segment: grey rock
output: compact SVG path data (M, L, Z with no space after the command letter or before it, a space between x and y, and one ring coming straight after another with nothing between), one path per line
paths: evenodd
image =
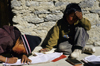
M53 12L53 14L56 13L60 13L62 11L58 10L50 10L52 14Z
M100 0L98 0L99 1L100 3Z
M28 1L26 1L26 6L29 7L31 6L31 3Z
M85 14L90 12L87 10L83 10L82 8L82 13Z
M34 11L34 14L46 14L50 13L50 12L46 10L42 10L40 11Z
M11 5L12 9L14 7L20 7L21 5L21 1L13 0L11 1Z
M52 1L50 2L40 2L39 5L42 6L54 6L53 2Z
M25 20L29 23L39 23L44 22L44 19L43 18L39 18L35 16L24 16L24 20Z
M95 4L93 3L97 0L85 0L80 3L79 4L81 8L88 8L86 7L90 8Z
M54 15L50 14L46 16L45 21L54 21L58 20L62 18L62 14L60 15Z
M94 42L94 46L100 46L100 42Z
M90 10L91 13L100 13L100 9L96 9L98 10Z
M27 7L34 6L39 6L39 2L33 1L26 1L26 5Z
M67 2L57 2L56 4L55 2L55 7L61 6L64 5L66 6L70 3Z

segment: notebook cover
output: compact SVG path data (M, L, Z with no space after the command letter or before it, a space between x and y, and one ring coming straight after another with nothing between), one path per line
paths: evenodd
M76 59L72 58L67 58L67 60L66 61L75 66L79 66L82 65L82 62Z

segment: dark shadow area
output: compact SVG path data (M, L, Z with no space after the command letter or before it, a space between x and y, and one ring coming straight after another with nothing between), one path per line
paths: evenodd
M8 0L8 4L9 4L8 8L9 14L9 21L11 26L13 26L13 22L12 19L14 15L14 13L12 11L11 4L11 0Z
M83 66L90 66L88 64L84 63Z
M11 7L11 0L0 0L0 27L2 27L4 25L9 25L13 26L13 20L12 22L13 15Z

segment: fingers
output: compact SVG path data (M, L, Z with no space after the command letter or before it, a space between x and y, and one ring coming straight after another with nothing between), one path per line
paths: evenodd
M24 58L22 58L21 63L25 62L24 61Z
M82 12L76 11L75 14L78 18L78 19L82 19Z
M22 59L21 63L30 63L33 62L29 59Z
M27 64L32 62L29 58L27 61Z
M50 50L47 49L42 49L38 52L46 52Z
M21 63L30 63L31 61L32 60L28 59L29 58L25 55L23 55L22 58Z

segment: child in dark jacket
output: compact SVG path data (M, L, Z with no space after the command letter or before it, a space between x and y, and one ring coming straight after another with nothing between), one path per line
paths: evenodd
M27 56L31 54L31 53L34 49L37 45L38 46L41 41L41 38L37 36L26 35L22 35L20 31L15 27L13 26L9 26L5 25L5 26L2 27L4 28L0 28L0 61L7 63L15 63L19 57L23 60L21 60L22 63L26 63L31 62L30 58L29 60ZM6 54L11 54L9 56ZM8 56L5 56L6 55Z

